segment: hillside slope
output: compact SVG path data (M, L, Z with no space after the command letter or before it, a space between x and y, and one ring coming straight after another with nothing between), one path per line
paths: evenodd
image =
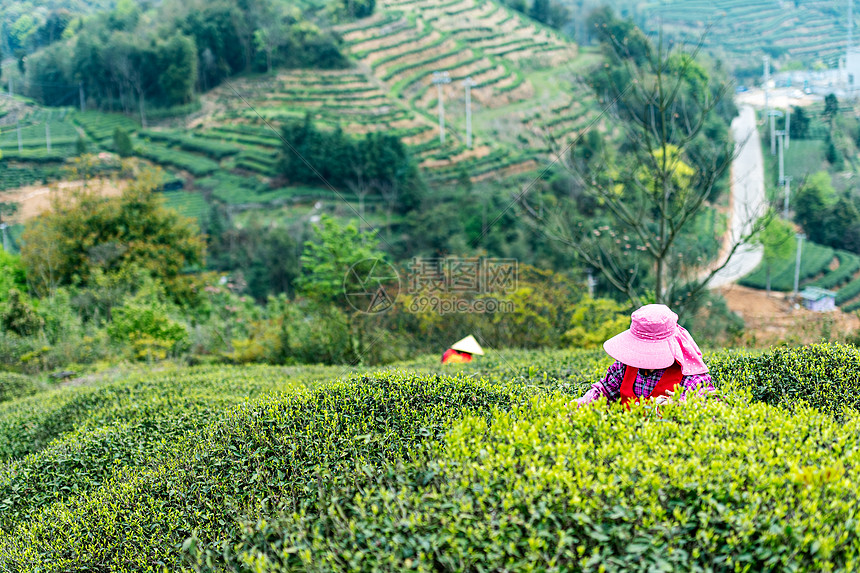
M237 80L206 95L208 116L193 123L204 131L223 128L226 123L278 123L310 114L319 123L342 126L347 132L358 134L380 130L401 136L417 156L429 179L443 184L465 172L474 181L534 169L545 154L544 129L572 134L584 126L591 96L577 81L577 66L594 56L578 57L576 46L555 33L489 0L395 1L379 6L376 15L338 29L357 67L347 71L294 71ZM432 84L432 72L447 71L452 81L444 87L446 139L440 142L438 122L438 93ZM471 149L466 146L465 121L465 93L462 81L469 77L477 84L471 91L474 143ZM551 120L539 121L540 112L552 114Z
M686 41L696 43L707 30L706 43L707 48L730 65L742 69L761 69L761 59L763 55L794 61L808 66L818 61L832 67L836 66L839 57L844 54L847 30L847 4L843 2L827 2L820 0L785 2L778 0L755 0L751 1L731 0L667 0L630 6L639 24L649 31L658 32L661 26L668 34L677 34Z

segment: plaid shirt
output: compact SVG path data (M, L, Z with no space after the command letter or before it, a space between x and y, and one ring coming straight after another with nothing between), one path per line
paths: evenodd
M609 402L619 400L621 387L626 367L623 363L617 361L609 367L603 380L594 384L590 390L576 402L583 405L594 401L604 396ZM650 395L664 373L665 369L653 370L646 376L640 368L634 383L634 394L639 397ZM710 375L706 373L686 376L682 378L681 385L683 389L681 399L685 398L687 391L699 388L700 393L704 394L714 389Z

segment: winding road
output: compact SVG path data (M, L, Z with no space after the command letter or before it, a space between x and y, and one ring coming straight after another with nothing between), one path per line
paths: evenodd
M736 155L731 168L731 227L725 238L720 260L720 264L724 261L731 247L742 237L748 234L755 221L765 213L766 207L763 158L761 146L756 130L756 117L754 109L748 105L742 107L738 116L733 121L731 126L736 148ZM763 254L762 246L745 244L740 246L731 257L726 265L710 281L709 288L717 288L734 282L756 268L761 261Z

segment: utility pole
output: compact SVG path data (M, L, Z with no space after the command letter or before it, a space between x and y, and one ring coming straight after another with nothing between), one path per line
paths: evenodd
M79 84L79 90L80 108L81 112L82 112L86 111L84 90L82 81L80 81Z
M50 130L49 123L47 120L45 123L46 133L46 137L47 151L51 152L51 145Z
M8 92L10 97L14 96L13 87L13 80L11 75L9 75L8 80Z
M587 268L587 284L589 295L592 299L594 295L594 288L596 285L596 281L593 276L593 272L591 268Z
M771 144L771 155L776 155L776 139L775 118L783 116L782 112L775 110L769 111L770 122Z
M795 300L797 299L799 290L799 278L801 258L802 244L803 239L807 236L801 232L800 234L796 234L797 241L798 241L796 253L796 264L794 280L794 296Z
M770 75L769 56L763 56L764 76L764 84L765 106L765 110L766 118L770 111L769 104L769 83Z
M20 122L16 121L17 140L18 144L18 148L19 154L23 152L22 138Z
M790 125L791 107L790 102L787 106L785 114L786 121L785 122L785 148L789 150L790 144Z
M472 148L472 134L471 111L471 88L477 86L477 83L469 75L463 82L465 89L466 120L466 142L467 148Z
M443 86L451 82L451 79L447 71L437 71L433 73L433 84L437 86L438 92L438 106L440 135L440 143L444 145L445 131L443 93Z
M778 181L781 185L785 177L784 166L784 152L785 130L777 130L775 133L777 137L778 145L778 155L779 177Z
M784 183L784 200L783 217L787 222L789 218L790 194L790 183L793 177L789 176L784 178L783 185Z
M8 224L4 223L0 223L0 231L2 231L2 242L3 250L7 252L9 251L8 242L7 232Z

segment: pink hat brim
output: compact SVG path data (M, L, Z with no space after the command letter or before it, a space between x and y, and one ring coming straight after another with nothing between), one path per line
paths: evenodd
M675 361L671 345L671 338L657 341L644 341L635 337L629 329L607 340L603 345L604 350L614 359L634 368L654 369L669 368Z

